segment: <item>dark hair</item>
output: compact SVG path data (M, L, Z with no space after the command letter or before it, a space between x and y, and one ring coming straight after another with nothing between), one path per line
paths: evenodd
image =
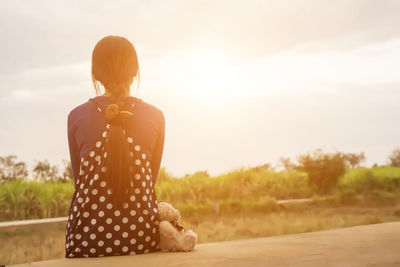
M134 46L124 37L110 35L103 38L97 43L92 53L92 81L97 95L100 92L99 83L103 85L107 91L111 92L112 104L108 105L105 111L106 122L110 124L109 133L104 149L107 153L105 160L107 170L105 174L107 182L111 186L113 198L115 204L121 204L127 201L128 196L125 192L129 186L131 178L130 156L124 133L124 122L133 114L126 110L126 104L124 96L124 92L131 84L135 77L139 78L139 69L137 55Z

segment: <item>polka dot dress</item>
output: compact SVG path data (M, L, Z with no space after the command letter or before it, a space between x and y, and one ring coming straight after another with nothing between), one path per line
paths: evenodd
M71 204L66 229L65 257L69 258L76 257L94 257L148 253L160 250L159 243L159 221L157 203L151 171L150 155L130 136L123 131L130 153L132 174L129 188L124 189L130 196L128 201L119 206L115 206L111 200L113 192L107 183L105 177L107 167L104 163L108 153L104 149L104 145L108 140L110 124L105 124L105 128L96 141L88 151L85 156L81 158L79 175L76 183L76 187ZM97 106L98 110L102 112L101 108Z

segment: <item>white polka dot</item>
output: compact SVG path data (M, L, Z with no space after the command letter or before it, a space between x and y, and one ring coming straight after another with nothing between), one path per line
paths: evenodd
M138 145L136 145L135 148L136 151L139 151L140 150L140 146Z
M130 241L131 244L135 244L136 243L136 239L132 238Z
M141 207L141 203L139 202L137 202L137 207L140 208Z
M93 157L95 154L95 152L94 151L90 151L89 155L91 156L89 157Z
M115 231L119 231L120 230L120 226L119 225L115 225L114 228Z
M143 231L139 231L138 233L138 237L139 235L140 237L144 235L144 232Z
M131 201L135 201L135 196L133 195L131 195L130 198Z
M98 180L99 176L98 174L95 174L93 179L96 180Z
M79 197L78 200L79 203L82 203L83 202L83 198L81 197Z
M136 165L140 165L141 161L138 159L136 159L135 162Z
M112 189L110 188L111 189L107 189L107 194L111 195L112 193Z
M138 219L139 222L142 223L144 219L143 218L141 215Z
M75 247L75 252L81 252L81 250L78 246L76 249Z
M101 168L101 170L103 173L106 172L107 168L108 167L104 166Z
M92 178L89 183L91 184L89 185L93 185L94 181Z
M100 202L104 202L105 201L105 197L104 196L100 196L99 200Z
M88 242L87 241L83 241L82 244L82 246L86 247L88 244Z
M146 163L146 167L149 167L150 163L148 160Z
M114 245L118 246L120 244L120 240L116 239L115 241L114 239Z
M146 242L150 241L150 236L146 236L145 240Z
M148 214L148 210L146 209L144 209L143 212L143 214L147 215Z
M94 167L93 165L94 164L90 165L90 167L89 171L93 171Z
M94 240L96 237L97 236L93 233L91 234L90 235L90 239Z
M107 205L107 209L112 209L113 206L112 203L108 203Z
M138 188L136 188L135 191L136 194L140 194L140 189Z
M97 204L93 203L91 206L91 207L93 210L97 209Z
M104 245L104 241L100 240L99 240L97 244L98 244L99 247L102 247Z
M135 210L131 210L130 213L131 216L135 216L136 215L136 211Z
M143 245L141 244L139 244L138 247L139 250L143 249Z
M98 215L99 217L103 217L104 215L104 211L99 211Z
M79 219L77 224L80 225L81 225L81 220Z
M74 241L72 239L69 244L72 246L74 245Z
M124 209L128 208L128 203L124 202L126 203L123 203L123 208L126 208Z
M87 196L85 200L85 203L88 203L90 200L91 199Z
M92 226L93 225L96 224L96 219L94 217L91 221Z
M84 161L83 165L86 166L88 166L89 162L88 161Z
M111 233L107 233L106 236L107 239L109 239L113 236L112 235Z
M111 218L107 218L106 221L107 224L111 224L112 223L112 219Z
M156 232L156 228L154 227L152 231L155 235Z
M141 155L142 159L146 159L146 154L145 153L141 153L143 154Z
M85 211L83 214L83 217L87 218L88 216L89 218L89 212Z
M142 183L142 187L146 187L146 182L144 180Z
M119 216L120 215L120 211L119 210L115 210L114 214L115 216Z
M95 248L91 248L90 251L91 253L95 253L96 251L96 249Z
M127 217L123 217L122 220L123 223L127 223L128 222L128 218Z
M97 141L96 143L96 147L100 147L101 145L101 141Z
M81 234L77 233L79 234L76 234L75 238L79 240L80 238L81 240Z
M129 152L130 156L133 157L133 152Z
M153 210L156 214L158 210L157 209L157 208L153 208Z
M122 235L122 237L126 238L127 236L128 238L128 233L127 232L123 232Z
M82 170L80 170L79 175L83 175L84 173L84 171Z
M154 241L152 241L151 246L155 246L156 242Z
M89 227L87 226L86 225L83 229L84 232L88 232L89 231Z
M104 152L103 157L106 158L107 158L107 152Z
M95 195L99 192L98 191L97 189L93 189L91 193L94 195ZM93 180L92 179L92 181L93 181Z
M83 192L85 193L83 194L87 194L88 190L88 188L85 188Z
M106 182L104 181L103 180L100 184L101 187L105 187L106 186Z
M142 173L145 173L145 170L143 166L142 169Z
M148 180L150 180L150 177L147 173L146 178Z
M135 230L136 229L136 225L135 224L131 224L130 227L131 230Z
M150 189L146 188L146 193L149 194L149 190ZM151 195L150 198L151 200Z
M103 226L99 226L98 229L99 232L103 232L104 231L104 227Z
M107 247L106 250L107 254L108 253L112 252L112 248L111 247Z
M149 229L150 229L150 224L148 223L146 223L146 228Z
M134 140L130 137L128 137L127 140L128 143L132 143L133 141Z
M136 175L135 173L135 179L138 180L141 178L141 175L137 173Z
M128 247L126 246L125 245L122 249L123 252L127 252L128 251Z
M108 136L107 135L107 131L104 131L102 135L104 137Z

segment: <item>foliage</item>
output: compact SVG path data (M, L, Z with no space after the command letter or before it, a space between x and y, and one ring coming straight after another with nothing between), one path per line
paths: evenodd
M324 194L331 192L336 185L340 177L345 174L346 168L346 159L343 153L338 152L334 153L328 153L324 152L319 148L312 153L300 155L298 161L299 163L296 169L308 173L308 177L310 185L315 186L317 191Z
M362 152L358 154L354 153L348 153L344 154L344 158L348 165L352 168L359 167L361 162L365 161L365 156L364 152Z
M390 166L399 167L400 167L400 148L397 148L392 151L392 152L389 156Z
M41 161L37 161L37 162L33 170L33 177L39 181L47 182L48 181L56 181L58 178L58 170L57 166L51 166L48 160L45 160Z
M10 156L2 157L0 155L0 181L5 181L9 180L14 179L17 177L27 177L28 173L26 163L22 162L23 161L16 162L17 156L15 155L8 155Z

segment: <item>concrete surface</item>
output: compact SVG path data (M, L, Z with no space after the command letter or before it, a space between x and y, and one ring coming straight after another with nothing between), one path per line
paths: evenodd
M170 253L160 252L147 254L93 258L60 259L16 265L12 266L19 266L68 267L72 266L91 267L116 266L120 267L127 266L160 266L164 267L173 266L302 266L316 266L320 267L337 266L343 267L350 266L400 266L400 222L351 227L325 231L281 236L201 244L196 246L195 251Z

